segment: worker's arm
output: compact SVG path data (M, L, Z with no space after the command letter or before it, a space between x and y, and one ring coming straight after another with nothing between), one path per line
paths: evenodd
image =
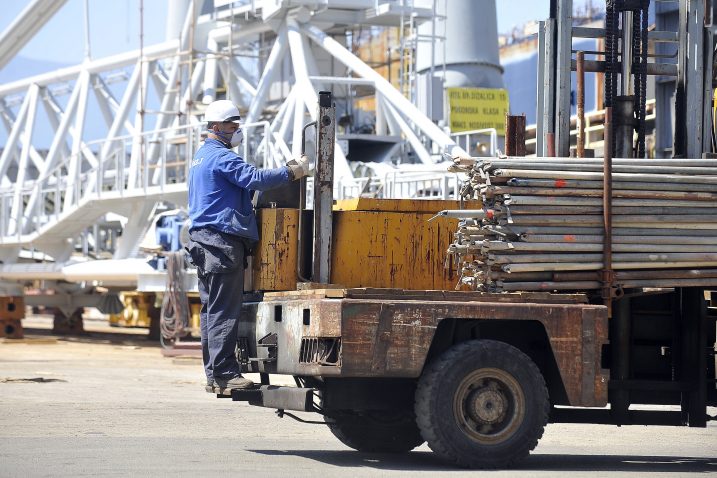
M247 163L237 155L231 154L227 154L221 162L220 170L225 177L232 183L243 188L259 191L269 190L280 186L291 180L291 174L289 168L285 166L273 169L259 169Z

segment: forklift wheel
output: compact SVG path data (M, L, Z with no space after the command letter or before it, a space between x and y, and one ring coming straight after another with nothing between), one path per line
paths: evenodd
M349 447L361 452L378 453L407 453L424 442L416 423L415 417L411 411L389 411L385 412L368 412L364 414L351 414L347 413L333 414L333 418L324 418L331 432L343 443Z
M427 366L419 381L416 396L416 413L418 425L430 448L446 461L466 468L504 468L527 456L542 436L549 412L548 392L543 378L538 368L530 358L518 349L506 343L490 340L472 340L454 346Z

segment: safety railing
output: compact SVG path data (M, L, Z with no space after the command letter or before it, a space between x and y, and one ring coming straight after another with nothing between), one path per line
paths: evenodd
M50 224L58 223L88 202L109 199L160 197L171 188L173 192L185 188L191 159L202 140L203 127L198 124L146 132L137 136L125 136L90 142L76 156L70 156L44 176L25 183L27 187L0 189L0 244L23 242ZM426 199L437 198L446 199L457 198L461 182L457 175L428 167L424 169L398 170L379 176L344 179L336 181L335 198L340 199L361 197ZM281 162L280 155L272 141L266 141L271 132L268 121L244 125L247 136L242 151L244 156L265 167L279 167ZM95 158L95 166L82 168L83 158ZM308 180L307 198L311 198L312 181ZM96 215L87 218L87 228L93 224ZM73 217L73 221L82 221L82 217Z
M67 157L57 166L42 177L26 182L24 188L14 184L12 188L0 189L0 242L21 242L24 235L36 232L45 226L62 220L64 215L69 214L88 201L126 197L161 196L170 187L175 191L186 186L190 161L202 140L203 125L188 125L151 131L140 135L118 137L86 143L83 151ZM243 149L245 157L250 157L258 163L278 167L277 155L271 141L267 141L271 128L267 121L242 126L252 132L251 141L245 141ZM95 162L95 166L82 168L83 159L92 158Z
M363 197L381 199L456 199L463 182L458 174L440 171L430 168L424 170L397 170L381 176L377 176L354 178L341 178L336 181L334 187L334 197L339 200ZM307 178L306 207L310 209L313 195L313 178Z
M480 129L454 133L451 134L451 138L471 156L488 156L495 157L498 145L498 141L497 130L494 128Z

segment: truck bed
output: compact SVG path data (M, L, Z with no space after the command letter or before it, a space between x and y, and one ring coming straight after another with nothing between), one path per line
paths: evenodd
M607 313L605 306L589 305L583 294L554 294L542 292L516 293L493 293L446 291L424 291L361 288L357 289L316 289L268 293L256 304L255 321L250 317L240 323L240 336L245 344L245 371L329 378L418 378L430 353L435 353L442 340L453 340L456 334L476 334L479 326L481 336L516 341L543 348L540 352L547 357L535 359L548 361L565 386L565 404L576 406L604 406L607 402L607 371L601 367L601 352L608 339ZM513 337L491 336L493 330Z

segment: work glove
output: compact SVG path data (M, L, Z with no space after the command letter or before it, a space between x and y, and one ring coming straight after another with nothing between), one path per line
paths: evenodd
M293 159L287 162L287 167L291 170L294 180L297 180L309 175L310 171L310 164L309 159L307 155L303 154L298 160Z

